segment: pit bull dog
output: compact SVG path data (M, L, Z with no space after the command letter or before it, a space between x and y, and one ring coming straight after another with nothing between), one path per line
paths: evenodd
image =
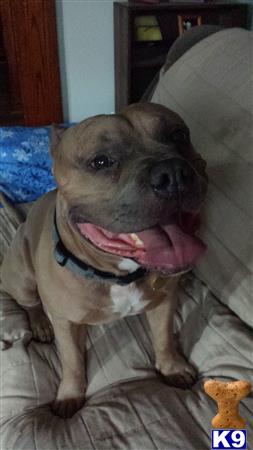
M193 383L196 375L195 370L178 351L173 336L173 315L176 299L177 284L181 274L193 267L206 248L195 235L198 225L198 212L207 191L205 163L192 146L187 126L177 114L158 104L132 104L119 114L94 116L68 129L54 127L52 135L53 170L58 187L38 200L31 209L25 222L20 226L3 262L1 275L4 288L27 311L34 339L49 343L55 335L62 366L62 377L56 398L52 404L53 412L62 417L70 417L85 403L85 343L87 326L105 323L128 315L146 312L153 338L157 369L174 385L184 388Z

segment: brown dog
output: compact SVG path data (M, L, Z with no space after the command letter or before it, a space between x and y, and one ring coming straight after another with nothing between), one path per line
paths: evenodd
M10 294L27 310L34 338L48 343L55 333L62 365L62 379L52 408L55 413L63 417L71 417L85 402L85 370L84 361L86 330L87 326L108 322L129 315L146 311L153 335L157 369L173 384L184 388L195 380L195 369L177 352L173 337L173 310L175 305L177 282L181 273L193 266L203 252L204 246L193 234L192 226L193 220L206 194L205 163L192 147L188 128L179 116L166 108L155 104L134 104L124 110L121 114L96 116L68 129L56 128L53 133L52 150L55 177L58 184L58 189L45 195L34 204L25 223L21 225L4 260L1 276L5 290Z

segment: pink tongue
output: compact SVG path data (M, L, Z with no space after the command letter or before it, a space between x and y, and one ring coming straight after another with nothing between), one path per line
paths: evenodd
M143 241L146 249L146 252L142 254L136 259L144 266L156 267L169 272L177 272L186 269L195 265L204 252L206 247L202 241L198 238L185 233L176 224L172 224L163 227L157 230L155 229L148 230L138 233L139 238Z
M193 234L200 223L196 224L196 220L190 225L188 216L187 224L188 232L184 232L177 224L170 224L162 227L158 226L149 229L135 234L142 242L142 246L135 241L131 234L126 234L122 233L118 234L113 233L89 223L79 223L77 225L81 233L85 236L94 244L105 251L127 257L133 258L143 266L163 271L168 273L179 272L195 265L204 252L206 248L205 244Z

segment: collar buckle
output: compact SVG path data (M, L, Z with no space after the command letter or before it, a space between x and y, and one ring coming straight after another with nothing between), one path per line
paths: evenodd
M68 255L66 251L66 249L61 240L59 240L56 244L54 252L55 258L58 264L63 267L67 264L68 259Z

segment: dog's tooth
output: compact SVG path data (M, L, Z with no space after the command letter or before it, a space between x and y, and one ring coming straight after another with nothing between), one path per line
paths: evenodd
M139 247L143 247L144 245L143 241L134 233L131 233L130 235L131 237L134 241L136 246Z

